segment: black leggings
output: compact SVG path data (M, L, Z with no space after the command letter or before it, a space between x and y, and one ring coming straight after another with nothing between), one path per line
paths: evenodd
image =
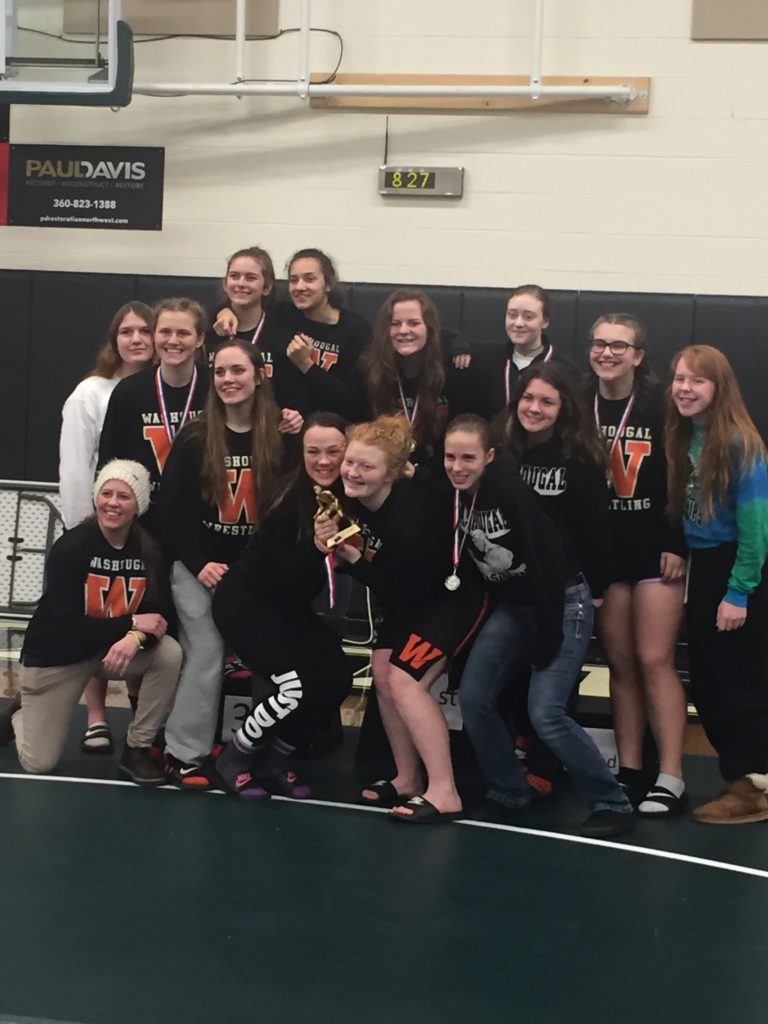
M720 770L725 780L731 781L751 772L768 773L768 576L764 573L762 581L749 598L747 620L742 628L726 632L716 631L717 608L724 596L736 553L736 544L724 544L714 548L693 551L688 586L687 623L691 693L707 736L719 755Z
M352 673L337 636L309 609L280 608L278 603L253 591L239 574L232 569L216 588L212 605L214 620L226 643L252 671L254 678L253 697L255 706L241 727L250 742L259 746L268 737L275 736L293 748L303 746L316 730L341 704L351 690Z

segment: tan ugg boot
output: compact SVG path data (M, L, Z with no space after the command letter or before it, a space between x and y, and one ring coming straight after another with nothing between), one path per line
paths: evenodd
M751 773L741 778L727 783L724 789L717 798L697 808L693 813L693 819L701 823L718 824L741 824L768 820L768 775Z

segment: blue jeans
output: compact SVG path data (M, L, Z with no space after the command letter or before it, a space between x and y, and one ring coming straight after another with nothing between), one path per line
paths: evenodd
M497 700L509 677L512 666L521 654L525 638L535 627L534 610L502 601L496 606L475 640L460 682L459 697L464 724L488 784L487 797L511 808L523 808L530 802L532 793L516 755L513 738L497 707ZM594 612L588 585L581 583L566 589L563 625L564 639L558 654L548 667L531 671L527 711L538 736L563 763L577 792L595 810L630 812L631 806L591 738L567 713L568 700L578 679L591 634Z

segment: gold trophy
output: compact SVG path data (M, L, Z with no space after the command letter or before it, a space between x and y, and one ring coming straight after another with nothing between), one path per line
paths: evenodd
M314 518L318 518L322 515L332 518L338 518L341 527L339 531L326 542L329 551L356 534L360 533L360 527L342 512L337 496L330 490L322 488L318 485L314 485L313 489L316 497L317 507ZM346 527L341 525L346 522Z

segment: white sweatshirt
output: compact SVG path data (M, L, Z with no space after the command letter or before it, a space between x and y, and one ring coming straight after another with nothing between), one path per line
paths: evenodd
M59 484L62 511L65 527L69 530L93 512L92 492L97 462L100 436L110 396L120 378L116 377L109 379L98 376L90 376L81 381L67 399L62 409L62 426L60 440Z

